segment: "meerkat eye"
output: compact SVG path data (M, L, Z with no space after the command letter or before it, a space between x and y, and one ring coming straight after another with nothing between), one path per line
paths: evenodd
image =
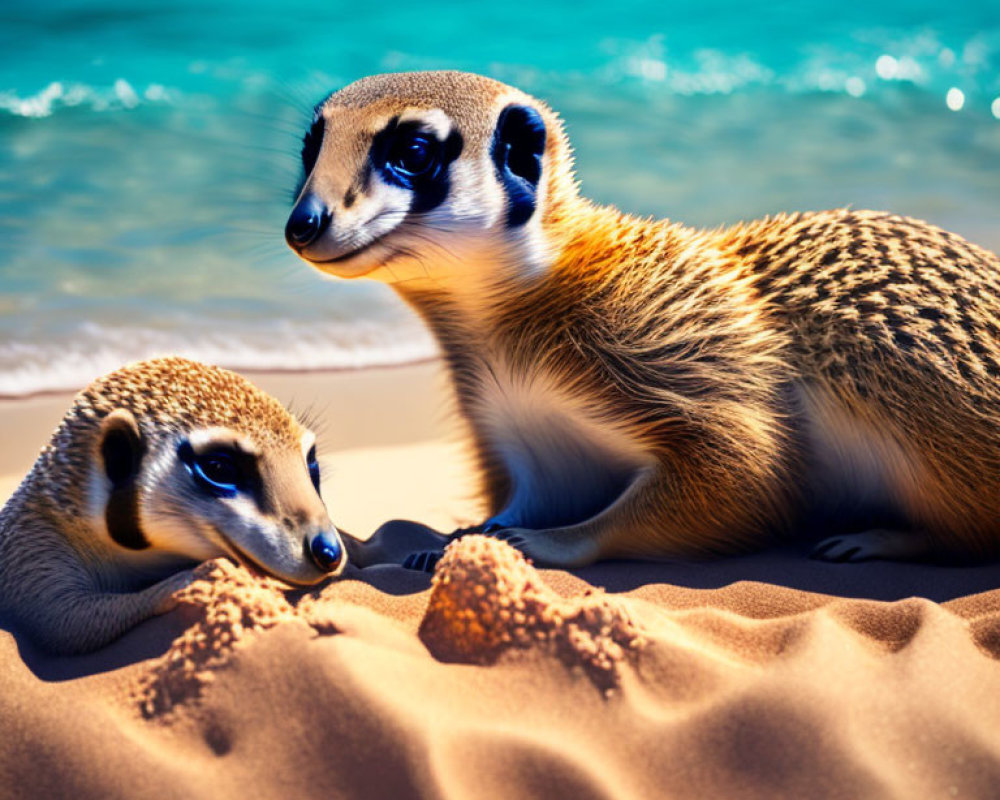
M197 483L203 488L212 493L226 496L230 496L236 493L241 482L241 472L238 464L230 453L223 451L214 451L195 456L191 465L192 473Z
M437 165L439 144L433 137L417 132L401 135L392 146L387 161L388 166L403 176L412 177L423 175L431 171Z
M320 468L317 459L316 449L315 445L309 450L307 457L307 464L310 476L311 479L318 493L320 489Z

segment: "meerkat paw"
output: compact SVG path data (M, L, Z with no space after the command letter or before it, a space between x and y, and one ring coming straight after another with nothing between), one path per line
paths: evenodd
M862 533L836 536L828 538L818 543L810 554L812 558L834 562L858 562L875 559L881 559L907 561L918 560L927 556L932 552L931 541L927 535L919 531L910 531L874 529Z
M153 595L155 600L152 612L157 615L166 613L177 607L178 603L176 593L190 586L195 577L193 570L185 570L169 577L151 587L147 591Z
M599 557L598 546L592 537L578 530L564 529L537 530L518 528L507 528L489 534L493 537L506 542L519 550L538 566L549 567L573 567L587 565Z
M443 549L423 550L409 553L402 562L403 567L411 570L432 573L443 554ZM503 529L501 525L491 520L488 520L480 524L458 528L444 538L446 542L454 541L466 535L479 534L494 536Z

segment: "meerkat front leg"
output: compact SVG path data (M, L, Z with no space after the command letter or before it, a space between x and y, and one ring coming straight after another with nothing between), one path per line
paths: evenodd
M121 636L128 630L151 617L166 613L176 607L175 593L191 584L194 576L193 570L186 570L175 574L141 591L126 593L103 592L81 587L54 586L48 591L41 591L34 599L39 610L23 621L32 638L47 650L64 655L82 653L103 647Z
M765 536L765 521L774 516L772 508L788 500L769 483L752 482L754 472L737 460L720 463L691 459L681 467L662 462L639 471L621 494L606 509L576 524L549 528L510 527L493 530L488 525L482 532L509 542L540 566L568 568L583 566L608 557L696 557L715 552L740 550ZM402 564L411 569L432 571L441 554L439 550L413 553Z
M517 527L487 532L519 549L538 566L567 568L582 566L598 560L613 552L615 543L628 538L634 539L638 528L648 528L651 519L662 519L666 510L664 493L665 473L662 468L652 468L641 471L611 505L592 517L576 524L544 529L533 529ZM661 507L659 513L653 510L657 506Z
M554 528L534 529L519 527L503 528L488 522L481 526L482 533L506 541L519 549L539 566L567 568L586 565L600 559L614 549L615 542L634 537L638 528L649 528L649 520L661 518L665 509L669 507L669 501L665 496L666 472L663 466L641 470L613 503L597 514L579 523ZM424 550L412 553L402 562L405 568L431 572L442 554L441 550Z

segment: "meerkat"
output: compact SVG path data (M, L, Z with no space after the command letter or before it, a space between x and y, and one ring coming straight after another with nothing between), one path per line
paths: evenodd
M826 560L914 559L935 551L983 557L1000 551L1000 267L996 255L927 223L885 213L844 209L782 215L724 229L700 230L667 220L640 219L581 197L574 174L572 151L561 121L545 104L510 86L469 73L427 72L370 76L335 92L317 106L302 148L303 177L284 235L298 255L324 273L343 278L373 278L389 284L424 319L440 345L471 440L490 517L478 529L506 539L542 565L575 566L606 558L653 558L732 553L760 547L807 518L845 526L856 516L878 527L825 539L813 553ZM406 562L418 568L433 563L426 553L413 553Z
M0 512L0 616L48 651L67 655L100 648L146 618L172 609L174 592L190 582L192 564L224 555L295 585L310 585L341 572L347 562L342 543L320 497L315 437L278 402L235 373L177 357L134 363L97 380L80 392L23 482Z

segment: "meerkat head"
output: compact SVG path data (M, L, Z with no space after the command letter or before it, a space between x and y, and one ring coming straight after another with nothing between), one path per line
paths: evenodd
M543 269L552 251L545 224L557 203L576 194L569 145L557 116L541 102L513 88L477 75L455 72L417 72L367 77L333 94L317 105L302 147L303 178L286 227L286 242L304 259L325 273L348 278L367 276L389 283L444 288L510 277Z
M224 554L293 584L312 584L342 571L346 562L345 550L321 500L315 437L278 402L235 373L178 358L139 362L101 378L81 392L50 445L46 475L80 476L85 487L80 512L89 521L88 542L77 542L81 549L115 554L119 563L139 564L165 556L199 561Z

